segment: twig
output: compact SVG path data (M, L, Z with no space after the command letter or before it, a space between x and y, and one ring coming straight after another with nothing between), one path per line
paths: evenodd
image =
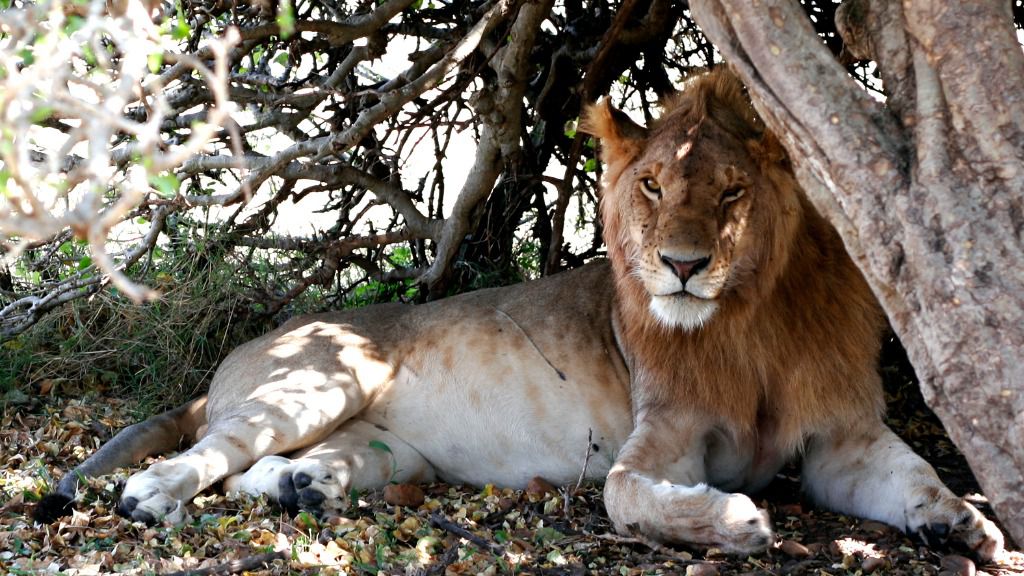
M678 552L659 543L643 536L634 531L632 536L625 536L607 533L599 534L588 532L584 532L587 536L619 544L637 545L641 545L669 558L673 561L682 565L701 564L717 564L717 562L688 558L679 554Z
M274 561L280 559L287 559L287 552L283 550L256 555L234 560L224 563L200 569L179 571L165 574L165 576L204 576L239 573L264 567Z
M563 495L564 517L568 520L571 514L571 498L578 492L581 487L587 471L592 454L592 449L593 445L592 440L593 432L592 428L588 428L588 434L587 447L583 464L580 475L574 488L570 491L568 486L563 487Z
M434 526L442 529L450 533L465 539L482 550L485 550L497 555L503 555L505 551L504 547L481 537L473 533L459 525L446 519L442 514L436 512L431 514L430 519L430 523Z
M574 492L579 490L585 477L593 451L593 441L592 443L593 432L592 428L588 428L588 433L587 448L585 454L585 460L579 477L575 487Z
M420 568L413 572L413 576L430 576L444 574L448 566L455 562L458 557L459 547L459 543L454 543L447 548L442 556L437 561L426 567Z

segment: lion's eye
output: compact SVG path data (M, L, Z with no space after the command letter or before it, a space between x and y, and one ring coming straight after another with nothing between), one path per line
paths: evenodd
M737 186L726 189L722 194L720 198L720 204L723 205L730 202L736 201L744 195L745 189Z
M654 179L650 177L645 177L640 180L640 188L646 195L656 200L661 198L662 193L660 184Z

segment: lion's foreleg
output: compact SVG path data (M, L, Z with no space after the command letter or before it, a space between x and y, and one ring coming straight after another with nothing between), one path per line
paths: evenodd
M803 482L805 491L819 504L837 511L882 521L919 535L932 544L939 539L953 538L973 549L982 560L989 560L1003 548L1003 537L1000 531L971 504L956 496L941 482L933 468L881 422L881 420L853 431L843 429L828 437L813 438L808 444L803 464Z
M677 414L652 414L640 418L608 476L604 492L606 507L617 530L625 535L636 532L663 542L682 542L719 547L728 552L743 554L764 550L774 539L768 518L746 495L723 492L707 485L704 466L706 423L690 422Z

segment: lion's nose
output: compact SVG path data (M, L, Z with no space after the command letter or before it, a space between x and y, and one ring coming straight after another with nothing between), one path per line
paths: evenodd
M698 259L685 261L672 258L665 255L661 255L661 261L666 264L681 281L684 286L688 280L706 267L710 261L710 257L706 257Z

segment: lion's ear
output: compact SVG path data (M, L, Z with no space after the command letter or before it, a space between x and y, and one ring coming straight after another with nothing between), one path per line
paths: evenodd
M617 159L627 159L632 158L639 154L647 137L647 130L635 123L624 113L611 106L608 98L605 98L587 107L581 123L579 129L596 137L600 140L603 148L602 157L606 163Z
M752 156L765 165L780 165L786 168L790 166L788 155L782 144L776 136L771 132L766 130L760 138L748 141L748 148Z

